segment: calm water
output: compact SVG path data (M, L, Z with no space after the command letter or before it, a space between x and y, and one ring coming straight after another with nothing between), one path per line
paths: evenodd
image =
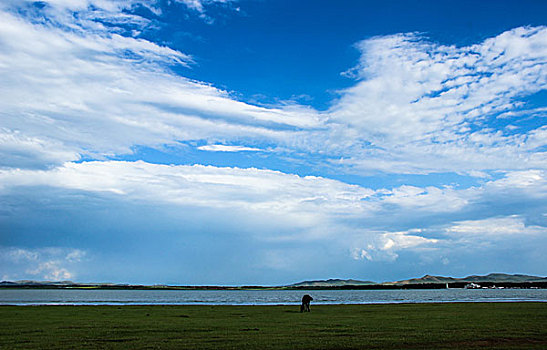
M476 289L408 290L353 290L273 291L184 291L162 290L158 291L146 290L77 290L63 289L41 290L8 290L0 290L0 305L43 305L66 304L70 305L145 304L160 304L183 305L195 304L214 305L254 305L277 304L299 304L303 294L310 294L314 299L313 304L357 304L380 303L416 303L439 302L476 302L547 301L547 289Z

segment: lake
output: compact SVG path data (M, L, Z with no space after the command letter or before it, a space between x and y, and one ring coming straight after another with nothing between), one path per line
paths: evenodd
M361 304L384 303L419 303L442 302L505 302L524 301L547 302L547 289L453 289L419 290L260 290L95 290L69 289L0 289L0 305L129 305L142 304L151 305L155 304L166 305L252 305L299 304L302 296L309 293L314 299L313 304Z

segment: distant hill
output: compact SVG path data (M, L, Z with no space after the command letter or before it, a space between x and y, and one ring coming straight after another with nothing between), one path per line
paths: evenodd
M138 285L107 283L77 283L69 281L34 281L30 280L16 281L0 281L0 288L87 288L110 289L189 289L193 290L206 289L228 290L249 289L303 289L307 288L314 289L409 289L436 288L444 288L446 283L452 288L463 288L472 283L482 286L490 287L499 286L523 288L547 288L547 277L542 277L518 274L493 273L483 276L473 275L462 278L426 275L422 277L392 282L377 283L372 281L366 281L351 279L334 279L306 281L284 286L187 286L153 285Z
M305 281L293 284L285 287L298 288L308 287L315 288L328 287L361 286L398 286L431 284L462 283L514 283L547 282L547 277L543 277L515 274L493 273L483 276L474 275L462 278L426 275L420 278L416 278L405 280L390 282L378 283L370 281L365 281L350 279L335 279L321 280Z
M511 275L509 274L496 273L492 273L485 276L479 276L473 275L462 279L462 281L471 282L511 282L515 283L530 282L547 282L547 277L542 277L526 275L516 274Z
M363 281L351 279L344 280L340 279L330 279L326 280L305 281L293 284L287 287L330 287L351 286L375 285L377 283L370 281Z
M457 278L438 276L434 276L426 275L420 278L415 278L411 279L392 282L388 282L382 283L385 285L405 285L409 284L442 283L451 283L456 282L459 280Z
M539 282L547 282L547 277L542 277L526 275L516 274L493 273L483 276L474 275L463 278L458 278L426 275L420 278L416 278L412 279L393 282L388 282L383 284L390 285L424 284L435 283L455 283L459 282L476 283L482 282L483 283L487 282L492 283L516 283Z

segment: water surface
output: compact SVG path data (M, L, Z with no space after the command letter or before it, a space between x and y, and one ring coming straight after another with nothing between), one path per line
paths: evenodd
M547 289L456 289L412 290L258 290L108 290L55 289L1 289L0 294L0 305L129 305L134 304L191 305L195 304L212 305L238 305L299 304L302 296L309 293L314 299L312 304L360 304L383 303L418 303L441 302L501 302L526 301L547 302Z

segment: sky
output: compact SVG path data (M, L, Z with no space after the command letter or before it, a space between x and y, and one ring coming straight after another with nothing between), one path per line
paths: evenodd
M280 285L315 279L346 278L385 282L429 275L460 276L498 272L547 276L547 90L547 1L497 1L153 0L1 0L0 5L0 279L191 285Z

